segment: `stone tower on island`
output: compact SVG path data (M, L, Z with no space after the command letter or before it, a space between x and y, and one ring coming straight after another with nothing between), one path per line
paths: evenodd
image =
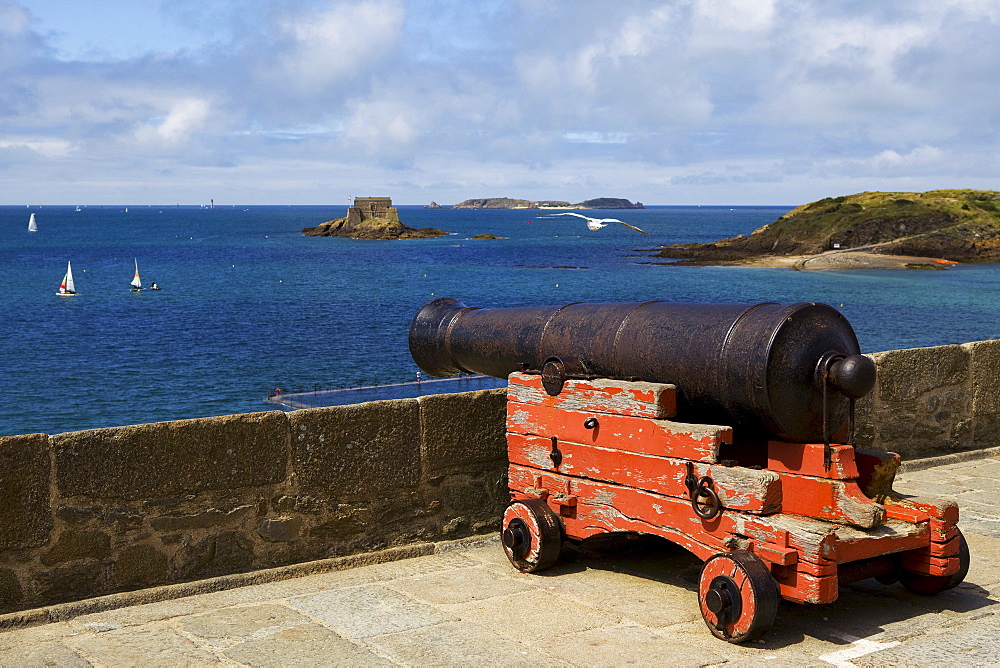
M391 197L365 197L363 198L354 198L353 205L347 211L345 229L349 230L354 229L364 221L374 218L383 219L389 221L399 221L397 208L392 207Z
M316 227L303 229L303 234L310 236L332 236L362 239L396 239L419 238L435 238L448 234L442 230L428 227L416 229L404 225L399 219L398 210L392 206L391 197L360 197L354 198L353 206L348 207L346 217L322 223Z

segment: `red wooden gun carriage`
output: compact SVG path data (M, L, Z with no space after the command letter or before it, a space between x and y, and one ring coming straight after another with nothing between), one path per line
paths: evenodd
M437 299L422 307L410 329L410 350L421 369L439 376L468 370L508 378L507 436L511 501L502 519L502 544L514 567L524 572L536 572L556 563L563 543L615 531L663 536L705 561L699 584L700 609L713 635L737 643L759 636L774 622L779 597L801 603L830 603L838 598L838 585L871 577L930 595L959 585L969 568L969 551L957 525L959 508L952 502L904 497L891 489L900 456L853 447L853 401L873 389L875 366L859 353L855 334L841 314L824 304L690 305L655 302L473 310L452 299Z

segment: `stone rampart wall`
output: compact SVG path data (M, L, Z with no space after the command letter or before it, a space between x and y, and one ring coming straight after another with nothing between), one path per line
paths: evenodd
M869 355L878 367L878 379L874 391L857 403L857 426L856 441L859 446L897 452L906 460L970 450L1000 446L1000 339L964 344L880 352Z
M115 592L369 551L408 543L456 538L495 530L507 500L503 389L287 412L277 411L73 432L50 436L42 434L0 438L0 613Z

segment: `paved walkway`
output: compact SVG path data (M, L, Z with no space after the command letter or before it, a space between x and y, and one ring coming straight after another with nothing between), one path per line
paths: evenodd
M625 552L587 552L540 575L520 575L510 567L496 541L465 545L433 555L78 616L70 620L0 633L0 666L35 665L361 665L644 665L699 666L723 664L785 666L1000 665L1000 505L996 500L1000 478L1000 457L949 464L899 475L898 491L954 498L962 505L961 525L972 550L972 567L962 586L933 598L910 594L899 585L883 586L872 580L842 588L839 602L824 606L780 605L776 624L762 641L737 647L714 639L701 621L695 593L700 563L678 548L659 542Z

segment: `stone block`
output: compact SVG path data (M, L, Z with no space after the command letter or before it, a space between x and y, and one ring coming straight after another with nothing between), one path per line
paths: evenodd
M872 355L877 367L878 375L878 402L900 402L911 401L932 390L965 384L968 380L969 368L969 352L960 344L934 347L889 351Z
M487 479L460 474L455 474L448 477L435 494L442 500L445 509L445 515L458 514L491 514L501 515L509 502L509 495L504 477L502 488L497 482L502 477L498 474Z
M183 579L210 577L247 571L250 567L254 556L253 545L249 537L235 532L226 532L203 539L185 551L181 557L182 562L179 570Z
M322 500L355 501L393 497L418 484L420 477L420 431L419 404L415 398L333 407L301 410L288 414L292 436L292 458L299 485L303 492Z
M142 528L144 520L144 516L135 510L130 508L119 508L108 509L105 515L105 519L107 523L114 527L116 531L121 532Z
M340 590L327 591L291 599L289 605L308 614L340 632L344 636L357 639L433 625L454 619L437 608L422 603L380 584Z
M1000 418L1000 339L964 344L962 347L969 351L972 386L973 391L972 408L972 415L977 418Z
M81 524L97 518L102 515L102 508L99 506L79 507L67 506L60 506L56 512L56 517L70 524Z
M973 447L974 423L970 416L973 399L970 368L971 352L967 344L882 352L871 355L878 368L878 384L871 401L866 398L858 403L858 444L899 453L904 459L941 454Z
M103 560L111 555L111 540L109 535L101 531L83 530L69 530L62 533L52 547L42 553L40 559L41 563L48 566L66 562L87 559Z
M988 448L1000 446L1000 417L996 416L976 418L973 424L973 443L976 448Z
M363 646L351 642L329 629L317 624L303 624L286 628L277 626L274 632L258 634L225 650L223 655L240 665L248 665L269 667L294 666L364 666L397 665Z
M270 518L262 520L258 525L257 532L264 540L271 542L285 542L296 541L301 537L303 524L301 518L283 517L278 518Z
M282 495L272 501L272 508L278 512L295 512L313 514L323 511L325 507L325 503L307 495Z
M45 572L38 573L35 578L40 596L44 602L63 602L81 599L106 592L106 569L102 564L86 563L56 568Z
M507 466L506 431L506 389L496 389L461 393L425 396L419 399L421 424L423 465L424 476L471 465L496 464L499 469Z
M27 549L47 544L53 525L53 520L50 505L50 466L48 437L43 434L0 437L0 549Z
M113 579L118 586L130 588L147 587L162 583L166 580L168 572L168 557L151 545L145 543L130 546L122 550L115 561L113 567Z
M209 508L193 514L174 514L155 517L150 520L150 525L155 531L169 532L210 528L225 524L230 525L236 524L254 515L257 506L251 505L244 505L227 512L216 508Z
M19 581L17 575L12 569L0 569L0 610L4 611L13 609L19 606L22 602L24 597L24 593Z
M56 460L56 479L62 497L82 496L136 500L196 493L208 490L228 490L279 483L286 478L287 446L287 421L284 413L272 411L64 433L51 438Z
M855 444L861 447L876 447L876 432L874 423L876 407L874 399L877 394L876 390L857 400L855 404Z

